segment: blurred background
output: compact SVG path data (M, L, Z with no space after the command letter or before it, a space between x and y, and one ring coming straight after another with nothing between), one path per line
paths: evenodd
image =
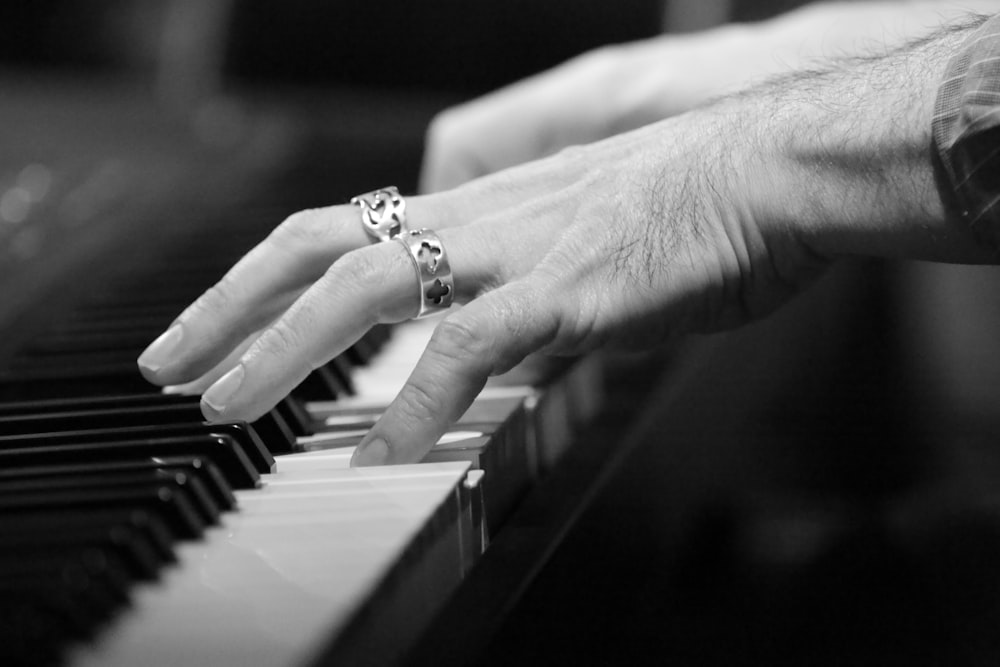
M586 512L483 657L483 663L624 664L997 664L1000 638L1000 459L996 451L1000 378L1000 280L995 269L864 262L840 268L778 316L720 339L686 398L674 398ZM739 0L425 0L31 0L0 3L0 360L71 303L144 262L165 245L183 246L195 231L265 229L296 209L338 202L384 181L413 191L427 122L443 108L554 65L595 46L774 15L799 2Z
M389 0L296 1L280 4L264 0L40 0L36 2L9 2L0 9L3 34L0 57L6 66L41 71L60 70L80 75L99 73L175 87L193 83L163 80L170 77L207 81L220 88L247 85L349 85L443 91L469 95L484 92L543 69L596 46L649 36L665 30L684 31L706 27L728 20L751 20L764 18L803 3L792 0L688 0L548 1L470 2L438 0L416 4Z

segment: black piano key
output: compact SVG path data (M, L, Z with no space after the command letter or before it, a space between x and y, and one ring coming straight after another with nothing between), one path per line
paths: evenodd
M343 354L332 359L326 366L331 372L335 373L342 388L342 393L339 395L354 395L355 392L351 376L353 365Z
M293 452L294 448L296 435L278 410L271 410L252 423L253 428L267 445L268 450L275 454L284 454Z
M88 410L101 410L117 408L142 407L153 405L181 405L199 402L196 397L147 391L141 394L80 396L8 402L0 403L0 416L7 416L33 414L44 414Z
M58 530L39 530L38 526L22 526L17 529L5 524L0 535L0 551L7 553L16 553L29 547L45 550L71 550L90 547L116 554L134 579L150 581L157 579L161 569L166 563L142 533L122 526L71 526L63 523Z
M66 491L85 492L89 490L104 490L163 485L186 490L195 509L205 524L214 525L218 523L220 515L220 509L200 479L182 472L161 467L152 469L138 470L110 470L82 473L74 475L18 477L10 476L0 480L0 498L13 494L32 492L40 493Z
M101 463L85 463L0 469L0 482L9 478L22 479L40 477L44 478L70 476L95 472L169 469L198 477L212 497L216 505L223 511L235 509L236 499L218 467L207 458L197 457L159 457L155 458Z
M64 548L58 551L50 550L40 546L28 545L19 549L5 550L0 554L0 590L11 593L24 590L33 590L43 593L53 586L72 595L79 595L83 592L94 595L93 600L101 610L111 611L119 605L129 603L131 587L135 584L126 566L111 552L90 546L82 546L76 549Z
M51 630L53 635L64 634L66 639L84 639L92 637L97 627L112 617L118 609L129 603L132 583L125 569L114 557L95 549L86 549L78 552L48 553L0 554L0 597L8 604L26 604L38 610L48 612L49 618L56 625Z
M143 487L130 487L111 489L77 491L71 490L7 493L0 490L0 516L25 512L60 512L68 508L93 508L97 509L138 508L158 513L175 536L190 539L199 538L205 530L205 524L196 510L188 492L172 484L155 484Z
M21 667L55 666L63 663L62 655L71 641L85 640L89 638L93 622L87 615L87 610L67 597L55 598L51 595L44 597L28 591L12 594L8 593L0 602L0 643L3 647L1 654L4 666Z
M197 405L177 404L163 404L138 407L112 407L88 410L69 410L62 412L52 412L41 414L28 413L0 417L0 434L9 435L64 431L73 431L134 426L146 426L168 424L201 423L204 419Z
M188 426L205 423L200 408L200 399L194 396L145 394L137 396L65 399L0 404L0 435L11 435L135 427L144 427L175 425ZM264 473L270 471L274 461L269 452L282 453L293 451L295 436L275 410L255 422L253 430L239 437L248 439L247 452ZM232 422L218 428L246 430L241 426L233 426Z
M6 540L28 540L42 544L57 543L63 540L82 544L91 539L96 546L102 545L113 550L120 549L123 553L123 561L132 566L137 576L144 574L154 577L161 567L176 562L173 546L173 537L161 519L152 513L140 510L128 509L105 511L71 510L62 513L42 512L28 512L0 517L0 545Z
M39 431L25 434L9 435L0 435L0 450L74 444L148 441L169 438L200 437L204 436L229 438L240 447L249 461L262 473L272 472L275 460L253 429L242 422L225 422L216 424L202 423L185 423L123 428L99 428L83 430L53 431ZM43 423L45 418L38 418ZM45 427L41 422L39 428Z
M303 381L292 390L292 396L301 401L321 401L334 400L338 397L349 393L341 379L338 372L328 366L322 366L309 373Z
M119 365L112 367L79 366L73 369L72 364L63 364L70 367L71 371L64 368L61 372L51 371L43 373L0 373L0 401L18 401L28 399L43 399L87 395L98 395L144 393L149 392L149 384L135 369Z
M390 334L390 327L382 325L377 325L369 330L364 336L353 344L343 355L354 365L357 366L367 365L374 357L388 339Z
M228 435L215 434L173 438L153 438L107 442L81 443L69 443L47 446L28 446L18 447L16 443L5 442L0 445L0 467L31 466L78 463L114 462L155 459L175 456L208 458L219 468L232 488L241 489L257 488L260 475L238 442Z
M314 421L302 402L288 395L274 408L282 417L289 426L290 430L297 436L309 435L313 433L314 429Z
M63 646L63 639L67 633L58 631L54 628L55 620L50 613L35 604L31 604L34 600L13 600L13 599L0 600L0 644L3 648L0 652L5 664L14 667L34 667L60 664L59 656Z

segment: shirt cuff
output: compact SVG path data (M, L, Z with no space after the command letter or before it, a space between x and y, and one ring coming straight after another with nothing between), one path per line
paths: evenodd
M954 206L976 234L996 248L1000 248L1000 14L986 21L970 34L957 55L949 62L936 99L932 128L935 145L944 170Z

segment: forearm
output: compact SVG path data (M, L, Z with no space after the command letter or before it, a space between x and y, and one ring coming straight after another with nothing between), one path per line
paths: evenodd
M830 58L884 55L891 50L905 46L913 40L921 38L972 14L990 14L1000 11L1000 0L885 0L880 2L816 2L761 23L745 25L745 29L756 33L766 48L762 49L761 69L776 73L820 64Z
M833 58L882 55L971 13L1000 12L1000 0L901 0L878 2L818 2L758 23L730 24L697 33L676 35L670 34L606 49L590 59L599 61L603 68L591 68L590 75L600 84L594 87L601 92L586 113L603 117L608 133L630 129L699 106L714 98L757 85L778 74L819 66Z
M718 112L737 125L743 139L745 168L736 176L751 199L749 206L759 224L777 232L790 231L817 254L830 257L859 254L959 262L993 262L996 249L980 240L966 222L945 212L931 133L935 99L947 65L974 26L950 28L918 44L904 47L882 56L838 62L825 69L789 75L720 102Z

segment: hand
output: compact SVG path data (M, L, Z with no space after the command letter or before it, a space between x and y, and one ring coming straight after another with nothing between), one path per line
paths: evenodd
M436 229L450 258L458 302L466 304L441 320L409 380L355 452L354 464L417 462L468 406L490 376L506 371L531 352L570 354L618 340L633 346L665 340L685 331L707 331L738 324L774 309L837 256L865 254L969 262L996 262L995 248L983 244L964 221L946 214L935 180L930 134L935 95L945 65L968 35L968 25L889 54L788 77L681 116L498 173L439 194L411 198L407 208L410 227ZM406 320L417 312L416 276L407 251L397 242L369 245L356 207L341 206L298 213L286 221L185 312L138 360L144 375L157 384L207 383L226 370L203 395L203 410L209 419L255 419L276 403L313 369L346 349L375 323Z
M531 352L576 353L615 339L632 345L654 343L688 330L707 330L740 322L773 308L816 266L792 237L773 238L749 214L717 152L718 120L710 116L681 118L510 170L444 193L408 199L409 227L431 226L442 239L454 273L457 300L465 305L444 317L405 387L358 449L355 464L416 462L467 408L489 376L504 372ZM203 395L203 410L209 419L254 419L274 405L313 369L347 348L377 322L398 322L416 314L415 271L404 248L397 241L369 245L356 206L339 206L294 214L179 317L167 333L141 357L140 366L149 380L165 385L214 380L224 369L229 371ZM785 253L781 259L770 256L773 248Z

